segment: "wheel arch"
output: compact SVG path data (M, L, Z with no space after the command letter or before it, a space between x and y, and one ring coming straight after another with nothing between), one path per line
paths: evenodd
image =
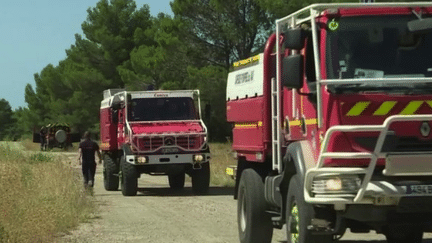
M129 144L124 144L121 146L123 153L123 154L126 158L127 155L132 155L133 153Z
M243 171L250 168L254 170L259 174L263 181L264 182L266 176L268 176L271 171L271 158L269 157L263 162L253 162L247 161L245 157L239 157L237 163L237 167L234 192L234 199L237 199L238 189L238 188L240 181L241 176Z
M303 188L304 184L304 180L306 172L309 168L313 167L315 163L314 164L312 153L312 149L307 141L297 141L299 142L294 142L288 145L286 152L283 158L283 167L282 178L281 182L279 186L282 198L282 208L281 213L286 211L286 200L288 192L289 184L291 179L294 175L298 175L300 179L300 187ZM282 217L285 218L285 214L282 213Z

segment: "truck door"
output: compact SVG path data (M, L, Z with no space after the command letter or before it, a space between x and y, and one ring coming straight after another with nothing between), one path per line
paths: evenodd
M316 82L313 47L312 42L312 37L311 35L305 39L305 47L299 52L304 58L304 75L303 73L304 84L302 88L298 90L283 88L283 94L283 128L286 141L295 141L309 139L317 135L317 119Z

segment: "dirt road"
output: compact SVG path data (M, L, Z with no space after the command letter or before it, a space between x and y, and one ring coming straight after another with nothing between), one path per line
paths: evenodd
M174 192L169 189L166 176L157 177L144 175L139 179L139 191L136 197L123 197L120 191L112 192L105 191L103 187L102 166L98 165L96 177L96 184L94 190L94 195L100 207L94 219L81 225L69 234L61 238L58 242L152 242L201 243L238 243L238 238L236 218L236 202L232 196L233 188L226 188L212 187L208 196L196 196L192 193L191 184L187 182L184 190L180 192ZM365 234L356 234L348 233L339 241L343 243L386 243L384 236L373 233ZM70 163L75 169L79 169L76 160L76 153L63 153L64 159ZM285 242L286 237L283 230L274 230L273 242ZM432 234L427 234L424 243L432 243Z
M165 176L155 177L144 175L139 179L139 194L134 197L123 197L120 191L112 192L105 191L103 187L102 166L98 165L96 177L96 184L94 190L94 195L99 207L94 219L82 224L68 235L59 238L57 242L146 242L207 243L211 242L218 243L238 243L238 238L236 218L236 202L232 196L233 188L226 188L212 187L208 196L195 196L192 192L190 183L186 182L186 188L180 192L174 192L170 190ZM386 243L384 236L373 233L365 234L358 234L346 233L340 242L345 243ZM77 153L50 153L62 157L62 160L76 170L80 169L77 163ZM274 230L273 242L284 242L286 238L283 230ZM432 243L432 234L425 234L424 243ZM8 143L12 147L22 149L19 143Z

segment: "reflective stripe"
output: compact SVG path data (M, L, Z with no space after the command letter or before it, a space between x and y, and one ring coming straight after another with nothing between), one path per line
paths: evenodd
M306 125L313 125L317 124L317 119L315 118L311 119L306 119Z
M233 126L236 128L253 128L262 127L262 121L258 121L257 123L253 122L237 123Z
M289 121L289 125L292 126L298 126L302 123L301 122L300 120L292 120L294 121Z
M384 101L386 102L382 103L380 107L375 111L373 115L376 116L378 116L387 115L391 110L397 103L396 101Z
M310 119L306 119L305 121L306 125L315 125L317 124L317 120L316 118L312 118ZM302 121L303 120L292 120L294 121L289 121L289 126L300 126Z
M415 113L423 103L425 101L411 101L404 109L400 114L401 115L411 115Z
M361 114L369 105L372 102L368 101L360 101L362 102L357 102L349 111L346 115L347 116L357 116Z

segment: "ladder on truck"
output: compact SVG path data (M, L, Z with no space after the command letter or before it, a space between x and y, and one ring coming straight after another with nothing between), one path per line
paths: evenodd
M272 170L276 170L280 173L282 171L282 167L281 140L281 120L280 113L281 109L280 98L281 87L279 83L276 78L272 78L271 83L271 104L272 138Z

